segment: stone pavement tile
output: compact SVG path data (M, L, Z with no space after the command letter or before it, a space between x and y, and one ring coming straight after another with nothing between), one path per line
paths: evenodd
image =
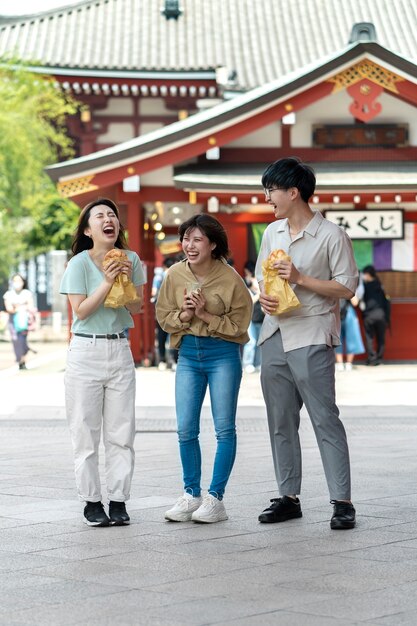
M313 602L303 607L302 611L310 615L324 616L344 619L349 618L354 622L355 620L363 622L380 618L394 616L407 610L417 610L416 583L408 583L398 584L394 581L383 590L367 591L361 593L349 592L341 596L329 598L325 603L319 602Z
M150 591L133 589L125 590L106 588L105 594L77 600L71 599L42 607L34 607L32 611L21 611L13 612L13 621L10 622L10 626L24 624L28 626L43 626L60 625L64 623L68 626L78 624L88 625L96 624L112 626L116 625L129 626L147 624L147 612L153 607L164 607L165 612L169 615L169 606L178 601L178 597L171 594L166 594ZM184 600L192 603L192 597L184 596Z
M321 616L320 617L303 614L286 610L279 610L259 613L231 621L224 621L216 622L216 626L243 626L255 626L255 624L261 624L264 626L335 626L335 621L333 617L329 618ZM337 619L337 626L358 626L359 622L353 622L349 619ZM373 624L367 623L367 626L373 626Z
M32 537L24 534L16 537L9 536L6 540L1 542L0 547L0 559L3 552L19 554L17 553L30 553L46 551L58 548L62 548L71 544L68 542L64 542L58 537Z
M75 595L78 599L86 598L90 598L94 596L100 596L114 589L92 583L82 583L75 581L55 580L51 582L40 582L39 584L28 586L24 584L27 575L20 573L23 584L14 588L0 591L0 619L4 624L9 614L22 609L37 607L43 607L46 605L56 603L58 597L61 602L73 600ZM42 581L42 577L38 577Z
M121 566L116 569L113 562L103 562L107 557L99 557L99 558L75 561L63 560L60 562L56 560L51 564L27 570L27 574L35 574L39 576L44 576L52 578L57 581L64 580L69 580L77 582L99 583L106 587L106 584L100 578L107 577L110 581L110 586L114 585L115 588L124 587L133 587L133 584L124 585L120 577L125 574L124 579L128 581L128 576L135 571L133 567ZM137 563L141 563L140 558Z
M399 533L410 534L414 534L417 538L417 519L411 521L400 521L400 520L396 522L391 524L390 526L386 526L385 528L388 532Z
M324 574L333 572L343 574L350 577L366 575L370 579L375 578L387 580L388 585L392 585L393 581L397 583L417 581L417 570L414 561L396 562L388 563L384 561L378 561L340 558L340 555L325 555L327 556L315 557L306 559L300 562L304 568L316 567L316 571Z
M164 539L163 530L163 523L146 523L134 522L129 525L123 526L115 526L107 528L97 528L89 527L79 520L78 527L72 527L70 530L60 533L60 539L74 544L85 545L106 546L110 541L121 548L125 546L131 547L135 547L138 542L145 542L148 537L159 537L162 544Z
M27 522L38 523L54 521L64 521L70 518L79 519L80 515L78 511L69 512L64 510L58 505L57 508L38 510L37 506L30 511L25 513L19 513L11 512L14 518L27 521Z
M198 524L191 522L166 522L164 526L165 530L164 533L180 533L180 535L186 542L199 541L206 541L214 538L229 537L237 537L247 534L247 530L242 530L227 521L226 521L214 524Z
M334 572L304 579L299 578L290 582L284 581L281 584L283 588L291 589L295 594L304 599L306 591L311 594L318 593L325 593L338 595L363 593L366 591L375 591L384 589L392 585L392 580L389 574L380 578L376 576L369 577L367 572L354 571L351 576L347 570L339 572Z
M201 574L201 566L198 560L193 561L187 556L177 555L175 559L169 553L140 549L136 551L132 550L129 553L79 561L69 561L52 566L36 569L37 574L45 576L82 581L94 582L106 585L114 585L118 587L135 588L142 588L149 585L176 580L191 579ZM242 569L242 564L236 563L226 558L212 558L204 559L204 572L208 575L215 572Z
M205 626L228 620L230 624L234 624L234 620L249 615L253 616L254 624L262 623L262 618L258 623L257 616L268 610L287 608L299 604L293 591L273 587L265 588L265 593L261 595L260 590L252 595L248 596L248 588L244 588L241 593L235 596L225 589L221 595L215 595L211 597L199 598L198 603L187 602L177 603L170 606L168 612L162 608L154 608L149 610L146 615L149 624L172 624L198 626ZM326 594L314 594L314 599L324 603L331 597ZM313 593L309 599L313 599Z
M76 562L114 555L114 554L121 555L130 551L134 547L130 544L126 544L122 547L119 542L110 541L110 536L108 536L107 544L98 546L93 543L85 543L81 545L74 545L74 544L56 547L51 549L37 551L37 555L47 557L61 561L74 561Z
M417 549L415 548L402 547L402 542L398 542L394 544L388 544L371 547L363 547L339 554L343 558L366 560L370 560L385 561L390 563L407 561L414 562L417 569Z
M36 574L35 568L45 567L49 565L56 565L56 560L47 556L40 556L36 553L22 553L18 554L14 553L2 552L0 555L0 571L3 577L5 572L19 572L23 570L34 570L30 573ZM2 586L0 583L0 590Z
M405 610L394 614L373 620L373 624L376 626L416 626L416 610L408 611L410 610ZM368 626L368 621L365 625Z
M34 588L53 584L56 582L54 578L46 575L29 572L10 572L2 576L2 580L0 593L4 594L16 590L22 589L27 587ZM0 607L2 606L0 601Z
M120 566L135 569L134 577L136 586L144 587L152 584L196 578L202 575L207 576L216 573L247 569L251 566L232 560L226 555L219 556L215 555L209 556L205 555L204 559L192 558L188 555L178 554L172 555L169 551L156 552L151 549L141 548L128 554L104 557L98 561L104 564L112 563L114 567ZM106 579L101 578L106 584ZM118 580L122 580L119 575Z
M20 526L27 526L28 522L24 520L13 519L12 517L0 517L0 530L10 528L14 528Z
M80 543L74 535L78 533L90 533L91 529L79 520L77 525L69 523L71 520L63 520L58 522L50 521L51 522L31 523L25 522L24 527L16 524L16 528L10 528L9 531L12 536L13 532L16 536L25 535L28 537L51 537L58 536L62 541L70 543Z
M317 569L311 559L304 561L254 565L252 567L228 572L218 572L209 576L202 572L201 576L185 581L171 581L164 583L152 584L144 588L160 592L181 594L186 592L197 599L208 597L207 595L219 595L224 594L226 589L228 595L238 598L255 599L271 597L273 599L279 594L282 584L300 580L309 580L317 577ZM295 598L294 593L287 589L284 595L288 606L295 602L302 603L304 595L300 594ZM324 565L319 575L332 573L339 570L331 563L329 566ZM309 597L309 601L316 599L315 595L314 598Z
M54 486L36 485L27 485L29 484L17 485L13 480L13 496L17 498L25 497L33 498L38 497L53 500L62 500L69 499L73 500L74 490L68 484L57 487L56 482ZM0 483L0 507L2 504L2 500L5 493L4 487ZM10 486L8 488L10 492Z

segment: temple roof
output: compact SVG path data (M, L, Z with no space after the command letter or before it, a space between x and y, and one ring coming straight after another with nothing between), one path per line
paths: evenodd
M120 176L122 180L126 175L122 173L129 164L136 163L137 173L149 172L155 165L154 158L163 159L158 161L159 166L170 163L177 163L205 152L214 145L220 146L243 134L242 124L258 124L251 129L267 124L268 118L264 116L272 115L271 119L279 119L285 112L289 102L297 103L297 98L308 90L321 89L323 84L326 91L318 91L314 99L318 99L338 86L332 82L342 68L350 68L365 59L372 59L375 67L384 67L409 77L410 81L403 80L395 86L395 91L408 88L414 101L416 100L417 65L401 58L374 42L359 43L351 44L338 54L327 58L321 62L301 69L284 78L254 89L205 111L200 112L190 117L133 139L91 154L46 167L46 171L53 180L61 183L74 177L93 176L99 173L112 171L113 177ZM295 103L290 110L297 110Z
M301 0L180 0L182 14L176 19L168 19L160 12L165 0L85 0L74 5L26 16L10 17L0 16L0 55L14 54L53 73L77 72L81 75L99 70L110 75L114 72L172 72L213 72L214 68L224 68L222 77L219 73L218 81L231 91L245 91L280 78L338 52L347 46L353 23L370 22L375 26L377 43L406 59L417 63L417 3L413 0Z

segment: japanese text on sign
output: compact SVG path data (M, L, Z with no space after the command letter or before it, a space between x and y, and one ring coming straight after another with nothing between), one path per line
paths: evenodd
M345 230L351 239L404 239L404 222L402 209L382 209L380 210L328 210L324 212L325 217Z

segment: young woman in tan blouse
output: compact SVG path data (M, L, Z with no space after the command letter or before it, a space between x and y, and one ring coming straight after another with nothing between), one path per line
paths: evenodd
M252 301L244 281L226 261L228 250L227 235L222 225L212 216L200 213L183 223L179 229L180 239L186 259L170 268L161 287L156 308L158 323L171 335L171 348L180 348L176 375L176 407L180 453L183 470L184 494L164 516L168 521L218 522L228 518L223 501L224 491L234 463L236 451L236 436L235 421L238 395L242 372L240 346L248 341L247 329L251 320ZM199 428L201 409L208 384L217 443L211 484L205 497L201 498L201 454L199 440ZM194 282L194 289L188 288Z

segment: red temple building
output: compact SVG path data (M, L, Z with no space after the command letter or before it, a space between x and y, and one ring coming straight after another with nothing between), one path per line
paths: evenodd
M146 308L131 336L134 359L139 362L153 353L154 316L149 293L155 263L177 251L176 226L195 212L210 211L226 226L236 269L241 271L246 260L255 257L263 229L274 217L264 198L259 178L267 164L284 156L296 155L315 167L318 188L310 203L350 233L359 269L371 262L376 268L392 301L392 334L387 333L387 360L416 360L417 349L417 229L417 8L412 0L368 0L351 0L348 8L330 0L300 0L290 3L279 0L164 0L96 0L36 15L0 19L0 54L13 51L30 62L34 71L53 76L60 88L75 95L84 105L82 113L67 122L78 152L78 158L46 168L62 194L82 206L97 196L112 197L122 209L122 220L127 227L130 247L139 253L149 273Z

